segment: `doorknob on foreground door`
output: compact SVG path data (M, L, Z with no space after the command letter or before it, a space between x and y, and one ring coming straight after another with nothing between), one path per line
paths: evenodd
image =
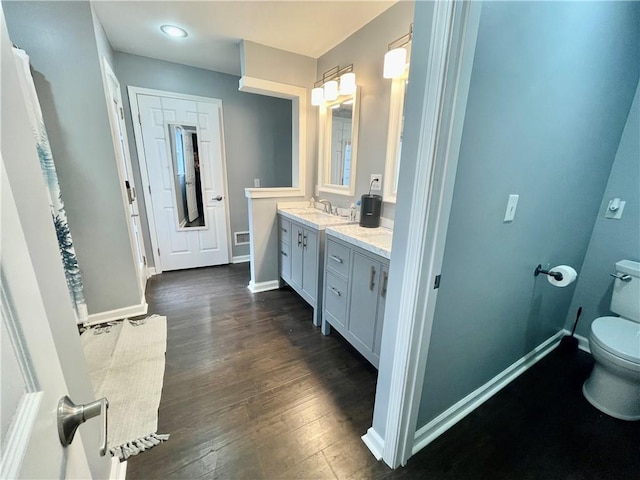
M218 196L213 198L213 200L220 201L224 200L223 199L223 196L219 195Z
M103 413L103 438L99 452L101 456L105 456L107 449L107 413L109 404L107 398L103 398L83 405L75 405L68 396L64 396L59 401L57 413L57 421L59 438L62 445L66 447L71 444L77 429L84 422Z

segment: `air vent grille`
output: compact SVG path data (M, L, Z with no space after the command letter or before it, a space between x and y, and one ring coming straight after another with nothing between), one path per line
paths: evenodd
M242 245L248 245L250 242L250 232L246 231L247 232L234 232L235 241L235 245L237 246Z

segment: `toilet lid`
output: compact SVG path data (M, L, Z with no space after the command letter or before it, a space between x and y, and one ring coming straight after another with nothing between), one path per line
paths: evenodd
M640 363L640 324L620 317L600 317L593 322L591 328L593 336L603 348L615 355L636 363Z

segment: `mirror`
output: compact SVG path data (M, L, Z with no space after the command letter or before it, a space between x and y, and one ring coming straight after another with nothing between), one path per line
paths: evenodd
M355 188L355 176L357 145L358 119L358 89L354 95L342 96L332 102L328 102L320 108L319 157L319 191L344 195L353 196Z
M405 113L406 107L406 91L408 84L408 78L409 70L408 65L403 76L392 80L391 89L387 151L385 171L385 178L392 180L384 182L384 201L390 203L395 203L397 194L398 179L402 149Z
M173 170L173 185L177 226L178 229L193 228L206 228L202 189L198 134L196 125L174 124L167 124L169 131L170 147Z

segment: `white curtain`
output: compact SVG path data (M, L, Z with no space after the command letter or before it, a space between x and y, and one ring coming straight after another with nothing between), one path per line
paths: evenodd
M87 319L87 310L83 290L83 284L62 198L56 170L51 151L36 90L31 73L28 55L21 49L13 48L22 89L28 109L32 129L36 142L37 150L43 175L47 186L52 217L56 232L62 261L69 291L74 309L77 323L84 323Z

